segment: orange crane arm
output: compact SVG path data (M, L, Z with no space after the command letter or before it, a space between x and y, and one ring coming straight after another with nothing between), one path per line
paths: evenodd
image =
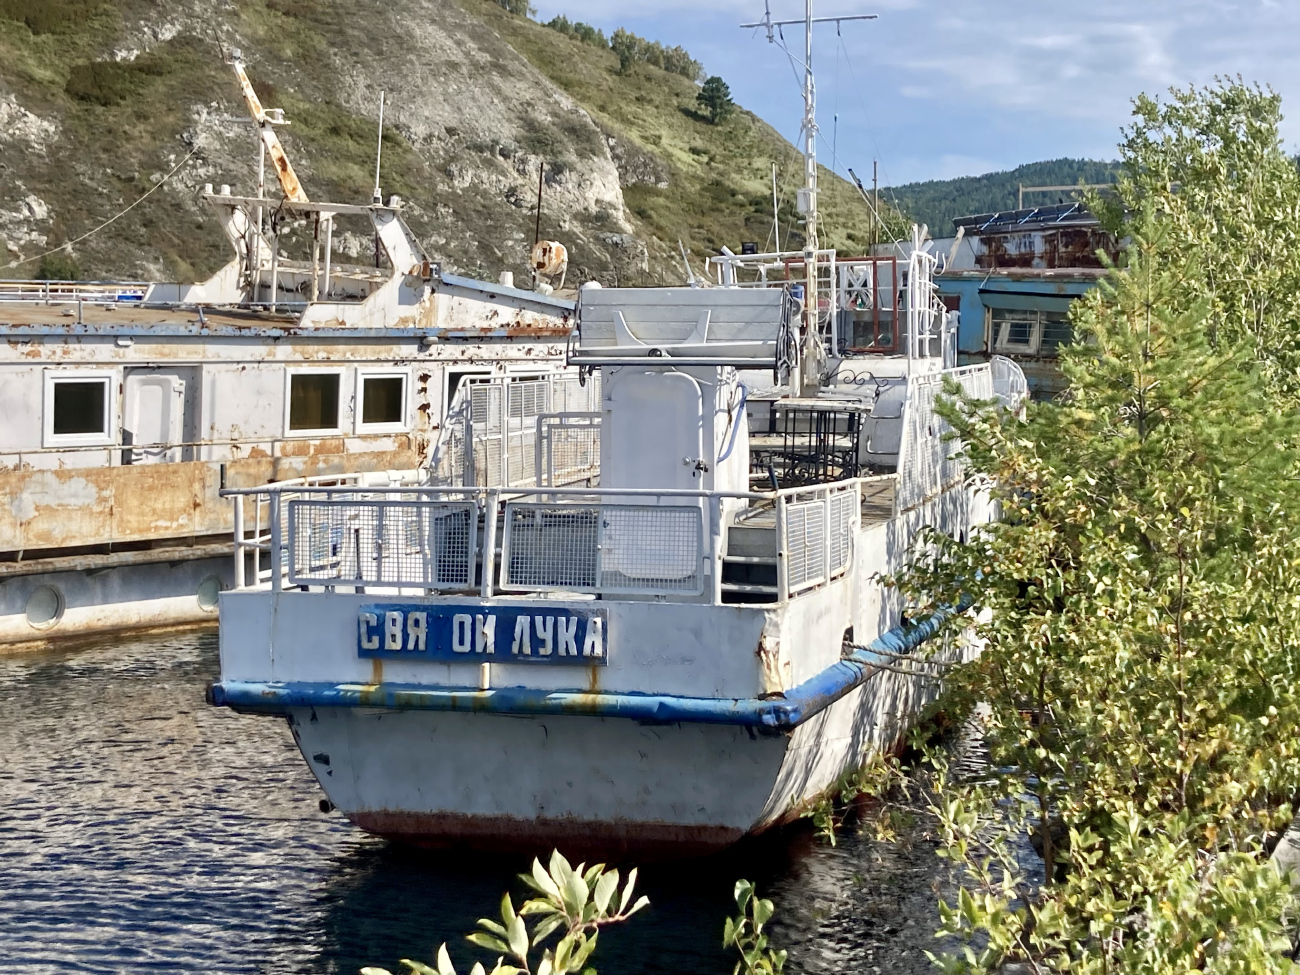
M249 111L258 125L262 140L269 155L285 198L295 202L308 202L308 198L274 129L274 125L264 109L246 73L242 60L236 57L231 62L241 86Z

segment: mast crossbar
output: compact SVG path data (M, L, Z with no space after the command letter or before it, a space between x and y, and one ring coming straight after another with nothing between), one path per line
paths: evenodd
M764 20L758 22L738 25L743 29L773 26L771 27L790 25L805 25L809 22L803 18L798 19L775 21ZM816 18L810 22L815 23L837 23L846 21L878 19L878 15L852 15Z

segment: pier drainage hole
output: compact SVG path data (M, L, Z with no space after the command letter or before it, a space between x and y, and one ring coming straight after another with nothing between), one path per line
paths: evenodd
M40 586L29 595L25 611L27 622L35 629L47 629L56 625L64 614L65 604L63 595L57 588L50 586Z
M196 596L199 608L206 612L213 612L218 608L219 598L222 587L220 579L213 574L203 579L198 586Z

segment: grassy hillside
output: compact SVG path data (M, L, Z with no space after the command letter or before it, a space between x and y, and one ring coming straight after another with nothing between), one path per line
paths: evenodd
M952 232L953 218L1016 208L1018 186L1067 185L1110 182L1117 164L1091 160L1063 158L1023 165L1012 170L956 179L910 183L882 190L882 195L917 220L928 224L935 236L943 236ZM1071 199L1071 193L1036 193L1025 197L1026 206Z
M802 184L802 156L770 126L743 108L721 124L713 125L696 109L697 84L681 76L644 64L635 64L627 75L619 75L617 56L506 11L494 0L456 0L478 16L588 112L614 143L612 147L623 175L623 196L640 230L661 262L672 263L679 237L694 255L713 254L724 244L736 250L743 239L758 242L760 249L771 246L772 214L771 163L777 161L782 247L802 246L794 209L795 189ZM822 246L836 246L842 253L862 251L870 241L871 213L855 188L822 167L821 174ZM801 95L792 88L790 98L796 101Z
M126 215L44 268L47 274L79 269L82 276L204 277L230 258L229 247L196 192L206 181L252 190L256 142L229 69L220 62L217 40L243 49L255 85L267 104L283 108L293 124L279 131L312 198L364 201L370 197L378 91L388 90L383 187L408 201L408 219L435 258L454 270L493 278L499 270L523 271L533 231L538 164L547 163L542 232L569 246L574 276L630 285L683 280L677 239L690 248L697 270L704 257L747 240L771 247L771 162L779 163L783 246L802 246L792 205L802 163L796 151L767 125L743 109L715 126L697 111L695 82L641 62L622 75L615 55L503 10L490 0L0 0L0 264L23 259L81 235L138 198L195 151L173 179ZM870 240L870 214L855 190L823 169L823 241L844 251L861 251ZM42 266L31 262L0 270L0 278L39 274ZM361 232L350 255L365 260L365 233Z

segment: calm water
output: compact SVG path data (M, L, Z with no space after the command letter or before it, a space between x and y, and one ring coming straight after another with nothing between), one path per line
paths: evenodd
M280 720L242 716L204 705L203 690L218 672L214 637L179 637L0 659L0 972L355 973L363 963L393 967L401 955L430 960L439 942L447 941L463 972L479 954L462 939L480 915L494 916L503 890L519 891L517 860L466 860L394 846L358 832L337 814L318 811L319 792ZM710 861L660 866L642 872L652 906L625 928L608 929L593 960L606 975L730 974L732 962L718 944L736 877L751 877L778 903L774 942L791 949L794 973L926 971L939 862L920 830L910 851L846 836L834 850L815 841L806 829L793 829Z

